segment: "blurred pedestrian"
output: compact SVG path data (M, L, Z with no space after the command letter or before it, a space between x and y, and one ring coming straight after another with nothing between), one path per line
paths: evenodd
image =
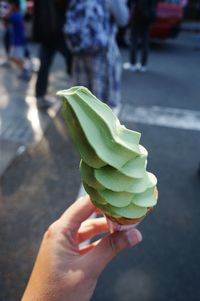
M111 260L121 251L129 247L133 247L142 241L142 235L137 229L133 228L128 230L107 235L99 240L81 248L79 244L84 241L92 238L108 231L107 223L105 218L90 219L86 220L95 210L88 196L84 196L78 200L64 212L62 216L50 226L44 235L36 261L29 282L22 298L22 301L89 301L91 298L100 275Z
M9 1L10 5L10 10L7 18L8 20L8 25L10 29L10 44L9 57L10 61L16 64L21 71L20 78L25 80L29 80L31 75L31 70L28 68L24 59L24 53L26 46L26 39L25 34L24 23L22 14L20 10L20 1L18 0L11 0Z
M149 53L149 34L150 26L155 19L156 16L157 0L134 0L132 10L131 28L130 45L130 62L124 63L123 68L132 71L139 71L144 72L147 70L147 66ZM139 61L137 59L138 45L140 45L141 57Z
M4 67L10 66L9 61L9 55L11 47L11 30L9 24L10 7L8 2L5 2L5 11L3 17L2 16L4 28L3 39L3 44L5 52L6 58L4 62L0 64L2 65L0 66L6 66ZM24 49L24 58L28 60L27 61L26 63L28 68L28 64L31 65L31 57L29 49L27 45L27 38L26 41ZM24 0L20 0L19 2L20 12L22 13L23 21L26 14L26 1ZM25 33L25 38L26 36L26 31Z
M24 22L26 21L25 18L26 18L27 8L27 1L25 0L20 0L20 10L23 16ZM28 62L30 66L30 68L32 68L31 57L31 53L28 47L27 42L24 50L24 57L30 62ZM26 27L25 30L26 39L27 41L27 36Z
M73 64L73 75L74 85L82 85L88 88L100 99L116 110L119 110L121 99L120 87L121 79L121 59L119 50L116 41L117 26L123 26L127 24L128 20L128 9L126 4L126 0L95 0L91 1L71 0L69 4L65 29L68 42L74 55Z
M117 42L120 48L128 48L129 46L129 38L128 31L130 26L129 22L130 24L130 17L132 4L132 0L128 0L127 3L127 4L129 11L129 20L128 24L124 26L120 26L118 29L117 36L116 35Z
M40 67L38 73L35 90L38 108L43 109L47 109L52 103L48 101L45 97L47 91L48 79L49 70L54 56L56 52L60 52L63 56L65 60L67 72L71 76L71 69L72 57L70 52L66 44L65 37L63 31L64 26L67 7L67 0L35 0L34 3L33 32L33 36L35 41L40 43L40 52L39 56L40 60Z

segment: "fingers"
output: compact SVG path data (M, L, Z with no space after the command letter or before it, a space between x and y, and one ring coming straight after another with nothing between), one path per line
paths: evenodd
M99 275L109 262L120 252L124 249L130 247L132 247L136 245L140 242L142 241L142 236L140 232L136 229L135 228L127 231L117 232L113 234L107 236L101 240L99 244L88 253L88 258L91 262L91 266L93 266L93 272L98 274Z
M95 208L93 204L92 204L88 195L85 196L80 198L69 207L62 215L59 220L59 223L65 225L67 225L74 230L78 230L78 229L83 221L87 219L95 210Z
M108 225L105 218L103 217L101 218L89 219L82 223L80 229L78 230L77 237L77 242L80 243L93 237L97 235L108 231Z
M82 255L90 251L96 247L100 241L101 240L98 240L94 242L86 246L85 246L80 249L79 250L80 255Z

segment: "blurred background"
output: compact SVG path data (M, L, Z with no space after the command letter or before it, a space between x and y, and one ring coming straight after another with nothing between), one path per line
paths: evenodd
M150 54L147 72L134 72L123 68L121 84L122 101L118 111L120 121L131 129L142 133L141 143L149 150L148 170L152 171L158 177L159 202L152 214L139 226L144 238L143 243L132 250L128 250L118 256L103 273L93 296L92 301L106 300L127 301L137 300L144 301L200 301L200 289L199 285L200 273L200 241L199 237L200 219L200 102L200 2L196 0L158 1L155 19L150 28ZM56 51L53 62L48 62L49 73L47 86L44 95L39 95L36 88L41 55L40 43L33 36L33 25L35 16L34 1L22 1L20 8L22 13L26 41L23 54L20 58L23 64L11 61L9 53L10 5L7 1L0 1L0 148L0 166L1 188L0 211L0 301L19 301L29 277L42 236L47 227L75 200L80 191L79 162L80 158L73 145L60 111L62 105L55 95L58 90L70 87L73 82L73 74L70 69L70 61L73 57L67 57L67 71L61 54ZM117 39L123 63L128 60L130 41L130 26L119 28ZM38 103L41 97L45 96L45 102ZM43 10L49 1L43 1Z

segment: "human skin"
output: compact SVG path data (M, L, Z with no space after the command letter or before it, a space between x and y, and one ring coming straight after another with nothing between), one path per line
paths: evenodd
M108 231L108 227L105 218L87 219L96 209L91 202L88 195L79 199L64 212L62 216L51 225L45 233L38 254L32 273L21 301L86 301L90 300L95 288L99 276L107 265L118 253L124 249L138 244L142 239L141 233L136 229L132 229L126 232L118 232L107 235L95 242L81 248L79 246L80 243L97 235Z

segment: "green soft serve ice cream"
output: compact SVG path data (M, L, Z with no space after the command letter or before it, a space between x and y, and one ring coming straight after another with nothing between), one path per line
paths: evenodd
M57 93L62 99L64 103L63 108L63 115L73 140L81 156L80 171L83 184L86 191L89 195L94 205L100 209L107 215L116 218L123 217L121 218L136 219L145 216L150 208L157 204L156 186L157 182L156 176L146 170L147 162L147 150L139 144L141 134L128 129L121 123L108 106L99 100L85 87L78 86L65 90L60 91Z

